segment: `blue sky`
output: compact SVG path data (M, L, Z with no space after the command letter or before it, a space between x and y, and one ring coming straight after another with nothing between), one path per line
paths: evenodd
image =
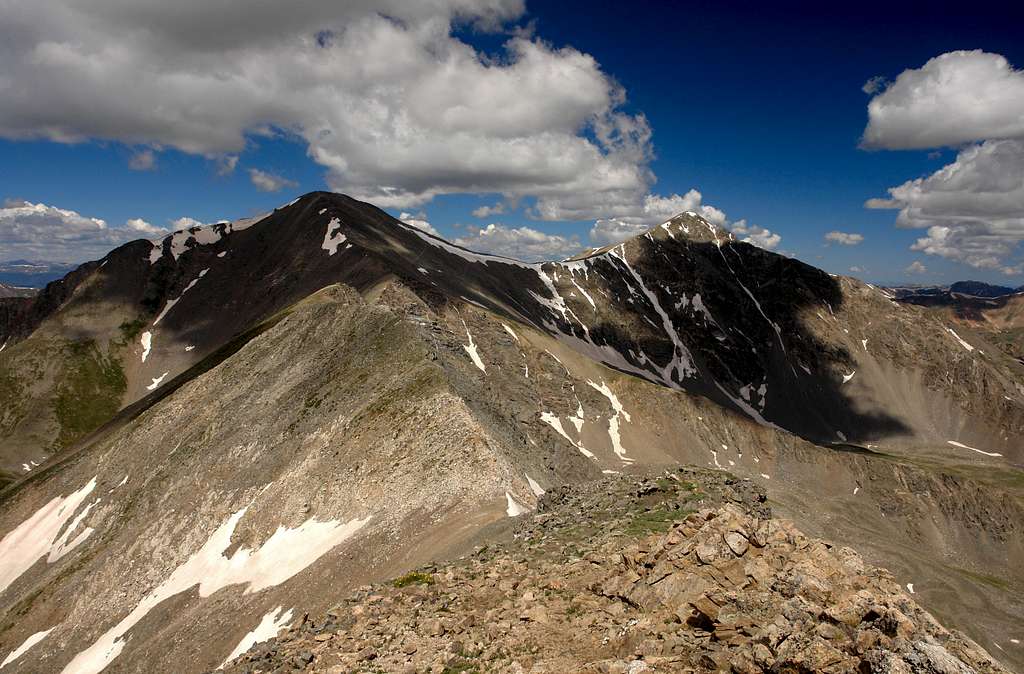
M917 8L902 11L892 3L825 15L813 6L765 7L760 4L636 2L625 10L619 3L527 2L525 14L515 12L502 31L483 31L453 23L452 38L471 46L483 59L512 60L504 45L513 28L554 50L567 46L593 58L599 71L623 88L627 100L615 107L616 115L644 115L652 134L648 147L653 158L644 164L656 177L646 189L663 197L698 189L704 202L726 213L729 222L741 219L782 236L775 248L836 273L849 273L879 283L947 282L967 277L1020 286L1023 282L1016 246L996 264L971 262L965 256L909 250L925 231L894 227L898 210L864 208L867 199L887 196L887 189L933 173L956 159L961 146L953 143L919 149L862 149L858 146L868 120L866 82L877 75L892 81L905 70L922 68L931 58L957 50L978 50L1003 56L1015 68L1024 67L1024 40L1020 40L1021 11L975 3L970 13ZM0 108L0 169L0 199L47 204L116 226L139 217L156 230L183 216L202 222L242 217L265 211L304 192L338 186L328 167L310 157L308 136L280 132L271 137L250 133L232 174L220 175L217 151L182 151L179 130L158 130L129 143L115 131L84 132L78 143L21 137L41 134L4 131L4 111ZM581 219L542 220L528 209L537 201L528 190L505 213L475 218L471 210L501 201L501 194L440 194L419 203L387 208L392 214L414 213L446 237L473 240L473 228L493 223L511 229L523 227L576 240L586 247L596 219L630 215L619 206L594 210ZM265 171L288 181L280 190L266 193L253 184L249 169ZM855 246L826 245L824 234L831 231L862 234L863 242ZM131 159L147 148L154 150L155 164L150 170L132 170ZM21 250L0 240L0 260L21 257ZM927 267L923 274L904 271L914 260ZM594 130L583 128L576 135L593 139Z

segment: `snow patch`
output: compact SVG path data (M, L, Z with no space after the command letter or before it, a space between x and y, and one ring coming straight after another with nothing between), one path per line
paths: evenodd
M517 517L525 513L530 512L528 508L517 502L510 492L506 491L505 494L507 502L506 512L508 517Z
M624 246L620 246L622 255L609 251L610 256L620 261L636 282L642 292L661 319L663 327L674 346L673 356L663 369L662 376L667 383L672 381L671 375L674 370L680 380L696 373L690 352L682 342L670 318L660 304L655 294L646 287L641 276L626 261L624 253Z
M626 451L621 442L620 425L619 416L624 417L627 422L631 422L631 417L629 413L625 411L624 407L607 384L602 380L600 385L592 381L588 380L587 382L590 386L604 395L610 402L615 413L609 420L609 426L608 430L613 449L616 455L624 462L630 463L634 461L626 455Z
M145 331L141 336L140 342L143 350L141 357L142 362L145 363L150 353L152 345L152 333L149 331Z
M999 453L988 452L965 445L958 442L950 440L951 441L947 441L948 444L959 448L966 449L988 456L993 457L1000 457L1003 455Z
M95 488L97 481L95 476L89 483L65 497L60 495L54 498L0 540L0 594L41 558L46 557L47 563L54 563L83 543L94 530L87 527L71 540L71 536L96 502L88 505L72 520L74 514ZM65 528L70 519L70 525Z
M466 351L475 366L479 368L482 372L486 373L486 368L480 357L472 336L464 320L463 322L469 341L469 345L463 345L464 350Z
M152 391L159 387L164 379L165 379L169 372L165 372L157 378L152 378L152 383L146 387L147 390Z
M293 610L290 609L282 614L284 608L280 606L264 615L259 624L250 632L246 634L225 660L217 669L223 669L228 663L247 652L255 645L269 640L277 636L291 621Z
M328 252L329 256L333 256L337 251L338 247L343 243L347 241L346 235L341 230L339 218L332 218L328 224L322 245L322 249Z
M17 648L12 651L0 664L0 669L16 660L36 644L43 640L54 628L52 626L50 629L36 633L30 636Z
M195 346L193 345L189 345L184 348L185 352L190 352L195 349Z
M206 543L140 602L127 616L101 636L92 646L77 654L63 670L61 674L96 674L106 668L121 652L126 642L125 635L153 609L169 598L197 586L199 597L206 597L227 586L245 584L244 594L250 594L283 583L312 564L329 551L352 536L370 521L370 517L345 522L308 520L295 529L279 526L272 536L257 549L238 547L229 559L222 554L232 545L231 539L237 525L248 509L243 508L233 514L215 530Z
M152 325L156 326L166 315L182 298L186 293L190 290L209 272L209 268L201 270L197 278L193 279L182 291L180 295L176 298L167 302L164 308L154 321Z
M548 424L566 440L580 451L585 457L596 460L596 456L581 444L574 440L566 433L559 417L549 412L542 412L541 416L541 420Z
M947 331L959 342L961 346L969 352L973 351L975 347L974 347L961 338L952 328L947 328Z
M536 481L527 474L526 477L531 490L535 496L539 497L543 495L545 491Z
M504 323L500 323L504 329L517 343L521 343L519 338L512 328Z
M847 383L855 377L856 371L852 371L851 373L843 375L843 379L842 383L845 384Z
M915 594L914 585L913 583L907 583L906 586L907 589L910 594Z

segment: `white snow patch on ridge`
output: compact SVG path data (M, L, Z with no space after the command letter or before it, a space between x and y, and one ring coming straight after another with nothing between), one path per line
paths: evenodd
M152 333L149 331L145 331L141 336L140 342L143 349L141 357L142 362L145 363L150 353L152 345Z
M633 460L626 455L626 451L622 445L621 440L619 416L623 416L627 422L631 422L631 417L607 384L602 380L600 385L588 379L587 383L592 387L604 395L610 402L615 413L609 420L609 428L608 430L614 453L624 462L633 462Z
M158 377L152 379L152 383L146 387L148 391L152 391L159 387L164 379L165 379L169 372L165 372Z
M347 240L346 235L341 230L340 226L341 224L338 218L332 218L327 225L322 247L331 257L335 254L339 246Z
M947 328L947 330L960 344L965 349L970 352L974 350L974 347L961 338L952 328Z
M508 517L516 517L530 511L529 509L516 501L509 491L505 492L507 503L506 512Z
M182 298L186 293L190 290L209 272L209 267L201 271L196 279L194 279L185 287L177 298L168 301L164 308L154 321L152 325L156 326L166 315Z
M559 417L549 412L542 412L541 416L541 420L548 424L558 433L581 452L586 457L592 459L596 459L595 455L584 447L582 444L575 441L567 434L563 427Z
M283 607L278 607L264 615L260 622L252 631L245 635L239 643L218 668L222 669L230 662L245 653L255 645L269 640L277 636L290 622L294 611L290 609L282 614Z
M848 374L844 375L843 376L843 384L847 383L853 379L856 373L856 371L854 371Z
M308 520L295 529L280 526L259 549L238 548L230 558L222 554L231 546L234 530L248 508L243 508L230 516L211 536L205 544L148 595L123 619L99 638L92 646L81 652L62 670L62 674L96 674L106 668L122 651L126 642L125 635L153 609L168 598L197 586L199 597L206 597L230 585L246 584L245 594L253 593L283 583L315 562L323 555L353 535L369 522L370 517L345 522Z
M480 357L472 336L464 320L463 322L464 326L466 330L469 341L469 345L463 345L464 349L467 353L476 367L478 367L482 372L486 373L486 368Z
M545 491L536 481L527 474L526 477L531 490L535 496L539 497L543 495Z
M502 326L507 333L518 343L520 343L520 339L510 326L504 323L501 323Z
M951 441L946 441L949 445L964 449L967 449L987 456L994 457L1000 457L1003 455L999 453L988 452L965 445L958 442L950 440Z
M30 636L17 648L12 651L0 664L0 670L7 665L16 660L36 644L45 638L54 628L51 627L50 629L36 633Z
M65 529L64 527L95 488L97 481L95 476L88 484L66 496L57 496L0 540L0 593L7 589L15 580L28 570L42 557L46 557L49 564L57 561L85 541L94 530L86 528L69 542L70 537L95 503L88 505Z
M674 345L673 357L663 370L663 378L668 382L672 381L671 372L675 371L680 380L697 372L692 363L692 357L688 349L682 342L670 318L660 304L655 293L648 289L640 276L629 264L625 257L624 246L620 246L621 254L617 254L613 251L608 252L610 256L619 260L634 279L642 292L662 320L663 327Z

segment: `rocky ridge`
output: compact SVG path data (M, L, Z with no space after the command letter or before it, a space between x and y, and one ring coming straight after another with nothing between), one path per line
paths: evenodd
M658 671L820 672L1005 672L1001 665L963 634L945 629L884 571L867 565L856 552L805 536L790 522L773 517L760 487L722 472L681 468L658 479L623 476L551 491L540 499L537 514L521 517L512 541L478 548L470 555L449 565L429 565L387 583L361 587L324 615L300 617L278 637L265 641L229 664L227 672L251 674L287 671L346 672L583 672L629 674Z

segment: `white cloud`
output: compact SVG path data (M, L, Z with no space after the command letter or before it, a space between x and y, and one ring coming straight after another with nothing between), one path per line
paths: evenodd
M254 168L250 168L249 173L250 179L253 185L257 187L260 191L269 192L275 192L287 187L293 187L297 185L295 182L277 175Z
M205 223L190 217L184 216L170 221L173 231L184 230L204 226L209 223Z
M911 249L962 262L979 269L995 269L1013 273L1015 266L1006 260L1016 253L1018 243L1024 239L1024 141L989 141L960 150L955 160L930 176L909 181L889 190L889 198L868 200L867 208L888 208L900 210L896 220L897 227L925 229L928 234L914 243Z
M872 99L868 107L869 122L862 141L868 147L895 149L921 149L945 146L955 146L972 141L1024 138L1024 71L1015 70L1004 56L976 50L949 52L931 59L922 68L905 70L881 93Z
M472 211L472 216L479 218L485 218L506 213L506 205L503 201L490 206L482 206L477 208Z
M919 261L914 261L903 270L907 274L922 274L927 273L927 268L924 264Z
M673 194L666 197L654 194L646 195L641 204L625 215L597 220L590 231L591 242L596 246L609 245L641 234L653 225L659 224L682 212L695 212L710 222L719 226L726 226L728 221L724 212L713 206L702 203L703 196L697 189L692 189L683 195Z
M100 258L113 248L132 240L157 236L167 232L141 219L131 219L122 227L111 227L102 219L84 216L75 211L39 203L14 200L8 200L0 210L0 247L6 260L19 258L66 263L74 263Z
M632 223L619 219L613 218L609 219L600 219L595 222L589 233L590 242L596 247L600 247L617 243L636 236L649 229L650 225L641 223Z
M156 158L154 152L150 148L136 153L129 159L129 167L133 170L142 171L146 171L154 169L156 165Z
M472 250L502 255L526 261L535 261L557 259L563 259L581 251L582 245L577 236L566 236L547 234L528 227L511 228L492 223L483 228L471 228L471 235L454 239L456 244Z
M897 227L926 229L926 234L914 243L911 249L961 262L979 269L993 269L1012 276L1021 273L1022 263L1012 260L1024 235L1024 73L1016 69L1002 56L977 50L950 52L929 60L921 69L908 69L869 103L869 123L864 135L864 146L896 149L953 146L959 150L955 160L929 176L908 181L890 189L888 198L868 199L866 207L898 209Z
M441 238L440 233L427 221L425 213L421 212L414 214L406 212L401 212L398 219L406 224Z
M824 237L827 242L833 242L841 245L854 246L862 243L864 239L863 235L856 233L849 233L838 231L829 231Z
M140 218L126 220L126 228L139 233L147 237L157 237L167 233L166 229L156 226Z
M740 240L757 246L767 250L775 250L781 242L782 238L780 234L774 233L770 230L756 225L748 225L745 219L741 219L731 224L730 229Z
M853 273L864 273L865 269L859 266L850 266L849 271Z
M52 0L32 3L0 3L0 62L4 63L0 104L0 136L18 139L45 138L61 142L101 139L173 148L210 157L242 153L250 136L281 135L302 139L311 158L326 168L329 187L386 207L412 209L443 193L492 193L536 199L531 214L542 219L587 219L634 210L652 185L650 128L643 115L624 112L625 92L590 56L570 47L555 47L520 29L525 12L522 0L350 0L307 0L298 12L289 3L239 0L90 0ZM494 31L513 22L511 36L496 54L479 52L451 33L454 25Z
M238 155L222 155L216 158L217 174L221 176L226 176L232 174L236 169L239 159Z
M886 77L881 76L875 76L866 81L864 85L862 85L862 90L864 93L872 95L884 90L887 83Z

